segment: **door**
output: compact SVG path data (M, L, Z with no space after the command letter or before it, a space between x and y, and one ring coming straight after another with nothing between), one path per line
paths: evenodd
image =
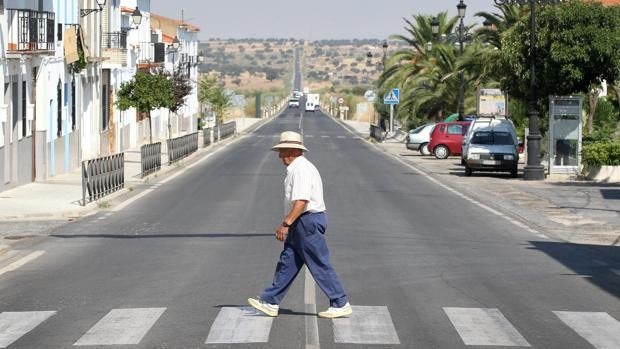
M461 154L461 147L462 135L463 129L461 124L452 124L448 126L446 132L446 143L449 149L451 154Z

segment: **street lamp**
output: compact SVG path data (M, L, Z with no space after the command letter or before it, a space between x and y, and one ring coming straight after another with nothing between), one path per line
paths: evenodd
M94 12L98 12L102 11L104 6L106 2L106 0L96 0L98 7L97 9L80 9L80 16L83 17L87 16L89 14Z
M465 4L463 0L460 0L460 3L457 5L458 15L460 18L460 23L458 27L459 52L462 57L463 51L463 34L465 30L464 22L463 22L465 15L467 5ZM460 75L459 97L458 104L458 108L459 120L463 120L464 112L464 74L462 70L459 75Z
M134 11L131 16L133 24L138 28L141 23L142 19L142 15L137 6L136 7Z
M383 71L385 71L386 67L387 52L388 48L388 44L387 40L384 40L382 45L383 53L383 57L382 61L383 67Z
M563 0L494 0L496 4L500 5L505 4L513 4L524 5L529 3L530 7L530 88L530 109L528 114L529 118L529 133L527 137L527 164L524 169L524 180L543 180L545 177L544 168L540 160L540 142L542 138L539 127L537 104L536 67L536 32L535 9L536 2L542 5L559 3Z

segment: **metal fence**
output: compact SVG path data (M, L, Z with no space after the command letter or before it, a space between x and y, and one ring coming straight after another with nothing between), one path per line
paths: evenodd
M384 140L384 132L381 127L380 127L376 125L370 124L370 134L371 138L375 139L375 140L380 142Z
M194 152L198 149L198 134L199 133L196 132L183 136L167 140L168 156L168 160L169 165L177 161L186 157L190 154Z
M232 121L234 122L225 123L225 124L218 125L219 135L218 140L224 139L230 136L234 135L236 128L236 122Z
M156 143L143 145L140 149L141 153L141 176L143 177L153 172L158 171L161 167L161 141Z
M207 128L203 129L203 147L206 147L210 145L211 143L211 136L212 128Z
M124 153L120 153L112 155L84 161L82 163L82 206L86 205L87 200L91 202L111 193L124 188Z

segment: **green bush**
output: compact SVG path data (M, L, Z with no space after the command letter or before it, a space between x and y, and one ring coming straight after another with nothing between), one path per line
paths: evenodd
M595 142L590 144L584 145L582 152L582 161L586 168L590 168L594 166L620 166L620 142Z

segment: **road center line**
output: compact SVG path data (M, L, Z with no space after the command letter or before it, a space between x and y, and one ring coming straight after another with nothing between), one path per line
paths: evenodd
M305 349L320 349L317 316L316 318L316 300L315 283L307 267L306 266L304 272L305 276L304 295L305 311L307 315L305 315L305 324L306 338Z

